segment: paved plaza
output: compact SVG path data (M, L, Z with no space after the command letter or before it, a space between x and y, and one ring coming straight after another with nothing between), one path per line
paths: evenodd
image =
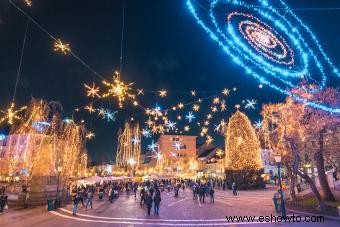
M77 216L72 216L72 204L68 205L56 211L46 212L43 207L38 207L26 210L12 210L0 216L0 226L14 226L18 227L25 226L71 227L80 226L209 226L248 225L252 226L259 225L276 226L283 225L306 226L307 223L259 223L257 218L255 223L247 221L240 223L228 223L225 217L228 216L252 215L257 216L268 216L276 214L271 199L273 191L269 189L256 191L241 191L238 196L234 197L230 191L224 191L216 190L215 203L211 204L207 196L205 203L200 203L196 200L193 200L191 190L187 189L184 192L180 191L179 197L175 198L173 193L162 192L162 200L160 208L159 216L154 216L153 211L150 217L147 216L146 208L139 205L139 194L136 200L133 195L122 194L118 199L111 203L106 198L100 202L95 196L93 209L85 210L80 203ZM323 223L309 223L307 225L322 226L339 226L339 222L327 220Z

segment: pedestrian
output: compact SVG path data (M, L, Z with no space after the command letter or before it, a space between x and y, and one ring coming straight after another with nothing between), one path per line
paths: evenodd
M210 192L210 203L214 203L214 190L215 189L211 188L209 194Z
M279 194L278 191L274 192L273 199L273 200L276 212L279 212L278 203L279 198Z
M185 188L185 184L183 182L182 185L182 189L184 193Z
M103 199L104 189L102 186L99 190L99 199L102 200Z
M140 202L140 206L143 206L145 202L144 197L145 199L145 193L146 193L144 188L142 188L140 194L140 198L141 198Z
M199 193L199 196L200 202L204 203L205 197L205 189L203 185L201 185Z
M8 205L7 198L8 198L6 194L5 195L5 191L3 191L0 196L0 213L2 213L4 209L8 209Z
M89 204L90 204L91 209L93 209L92 204L93 206L92 202L93 196L93 192L91 188L90 188L87 194L87 199L85 209L86 211Z
M149 190L149 192L151 196L152 197L153 197L154 189L152 186Z
M233 195L236 196L237 196L237 189L236 184L234 181L232 184Z
M196 200L197 196L196 191L196 187L197 186L193 185L193 200Z
M109 186L108 197L109 195L109 200L112 204L113 196L113 187L111 186Z
M79 193L74 197L73 202L73 216L76 216L78 205L80 201L80 197Z
M155 197L154 198L154 215L158 215L159 213L159 208L161 200L161 198L160 194L156 193Z
M80 202L82 203L82 207L84 207L84 198L86 198L86 192L84 188L82 188L80 192Z
M138 184L136 183L134 183L134 189L133 187L134 195L135 199L136 197L136 196L138 188Z
M145 203L147 207L147 211L149 217L150 215L150 214L152 206L153 201L152 197L150 193L148 193L146 199L145 198Z

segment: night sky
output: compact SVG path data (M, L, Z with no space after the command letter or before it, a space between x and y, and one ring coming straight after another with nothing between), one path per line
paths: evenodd
M255 99L259 101L256 110L246 110L252 121L259 119L260 108L262 103L283 101L285 97L267 87L259 90L257 81L246 76L243 69L231 62L223 51L208 36L196 22L188 10L184 0L152 0L138 1L126 0L125 35L123 50L123 71L122 76L125 81L135 82L135 87L153 91L164 89L169 90L169 97L164 101L151 92L139 101L145 106L155 106L156 101L161 106L168 107L190 98L189 90L204 91L220 91L224 88L238 87L238 91L228 99L228 106L232 107L244 99ZM122 19L122 0L103 0L99 1L79 0L33 0L33 8L24 7L23 1L14 1L55 36L70 43L72 50L84 60L95 70L109 80L113 71L119 69L120 46ZM34 25L30 24L16 100L17 105L25 105L32 97L60 101L64 108L65 117L71 117L74 109L92 101L87 96L82 83L95 83L100 84L101 80L72 57L53 52L53 41ZM12 98L23 36L26 24L26 18L6 0L0 0L0 109L6 109ZM125 119L135 115L136 120L144 121L142 111L128 105L124 110L120 111L116 122L107 122L83 111L73 115L76 120L85 119L87 128L96 133L95 139L88 142L87 147L92 161L105 161L113 159L116 146L117 129L123 125ZM339 69L340 63L340 10L304 10L295 12L315 33L327 54ZM290 8L315 8L340 7L340 0L286 0ZM117 102L113 100L97 104L114 110L118 109ZM235 109L233 107L222 116L227 119ZM223 145L223 139L220 135L217 139L217 145ZM199 134L194 129L190 134ZM181 94L186 91L188 95ZM151 142L147 140L143 144Z

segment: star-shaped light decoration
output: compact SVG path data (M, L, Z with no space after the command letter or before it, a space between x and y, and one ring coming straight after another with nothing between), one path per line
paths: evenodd
M113 121L117 120L116 119L115 115L119 112L117 111L112 112L112 111L108 109L101 108L97 111L99 111L98 115L102 117L102 118L107 120L108 122Z
M185 126L184 128L184 132L185 130L186 132L190 130L190 126Z
M123 102L128 98L135 99L135 95L131 93L133 83L125 84L122 80L121 82L120 76L118 72L115 72L115 74L113 77L113 81L111 82L103 81L103 84L107 86L108 88L108 90L101 96L104 97L110 97L108 96L116 97L118 100L119 107L122 108L123 106Z
M146 128L142 130L142 135L146 138L150 138L151 136L151 131L147 128Z
M183 103L179 103L178 106L179 109L183 109L184 108L184 104Z
M68 43L64 43L60 40L62 39L59 39L55 41L54 44L54 51L56 52L60 52L66 55L67 54L71 51L70 49L70 45Z
M144 95L144 90L142 89L137 89L137 95Z
M210 114L208 114L207 117L207 119L212 119L212 115Z
M256 129L260 129L264 126L263 125L261 120L257 120L259 121L256 121L254 125Z
M90 86L86 84L84 84L84 85L87 90L87 96L89 97L96 98L94 97L100 98L101 96L100 97L99 92L100 90L98 86L97 88L93 82L92 86Z
M85 137L90 140L95 137L95 134L94 133L90 131L90 132L87 133Z
M230 90L226 88L222 91L222 94L226 96L230 93Z
M216 151L216 155L219 156L220 159L224 153L224 151L220 149L219 149Z
M91 104L84 107L85 110L89 111L89 113L93 113L97 110L93 107L92 102Z
M151 150L149 151L155 152L159 145L157 144L159 143L155 143L153 140L152 142L149 146L148 144L148 150Z
M175 141L173 144L173 146L175 149L176 150L180 150L182 146L182 145L179 141Z
M30 7L32 6L32 1L30 0L25 0L26 5Z
M206 139L206 143L207 145L211 144L214 140L211 136L207 135Z
M137 145L140 141L136 135L135 137L131 138L131 142L135 145Z
M199 111L200 106L196 104L193 105L193 110L197 112L198 111Z
M159 161L163 159L163 156L161 152L159 151L158 150L155 154L155 158Z
M208 132L208 128L204 127L203 126L201 130L201 134L203 134L203 135L207 133Z
M207 126L211 123L207 120L205 122L204 120L204 125Z
M245 106L246 109L251 109L249 108L255 109L255 105L257 104L257 101L253 99L249 100L248 98L246 101L247 102Z
M175 128L176 123L174 122L169 121L166 123L166 127L170 130L174 130Z
M13 108L15 108L15 104L13 103L11 103L10 107L5 111L0 111L5 114L7 114L0 119L0 123L1 123L7 120L8 124L12 125L13 124L15 120L20 120L21 118L21 117L17 115L28 107L24 106L16 110Z
M185 117L189 122L189 123L193 122L191 121L196 118L194 114L191 112L189 112Z
M215 126L214 131L216 132L220 132L221 126L221 124L217 124L219 125L213 125Z
M226 111L227 107L225 103L225 100L222 100L220 106L220 110L222 111Z
M196 96L196 91L192 90L191 93L192 96Z
M216 111L217 113L218 109L216 106L212 106L211 109L211 111L215 113Z
M167 96L167 91L163 89L159 91L159 96L163 98Z
M220 100L219 97L215 97L213 100L213 104L219 104Z

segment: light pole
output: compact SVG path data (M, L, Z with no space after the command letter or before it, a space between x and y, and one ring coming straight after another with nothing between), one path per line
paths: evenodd
M62 170L62 167L60 166L58 166L57 169L58 174L57 179L57 188L56 203L56 207L60 207L60 203L59 192L60 174Z
M281 165L281 155L279 154L275 154L277 155L274 155L275 160L278 166L278 178L280 190L281 204L281 211L282 217L286 218L286 213L284 201L283 194L282 186L281 173L281 169L280 171Z

